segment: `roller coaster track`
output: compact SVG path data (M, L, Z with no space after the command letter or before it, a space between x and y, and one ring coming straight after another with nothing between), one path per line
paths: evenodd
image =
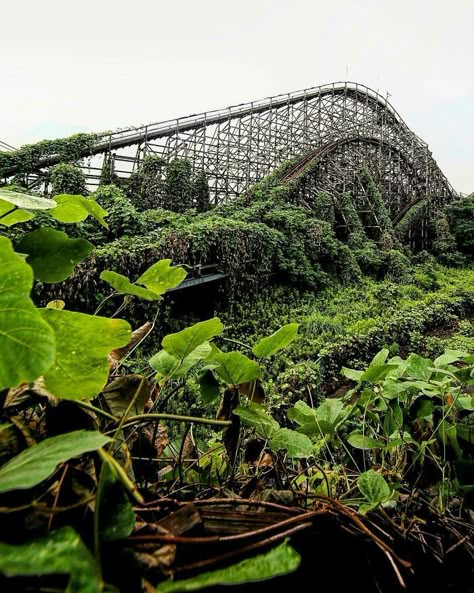
M435 162L426 143L413 133L390 103L378 93L361 84L350 82L338 82L194 115L100 134L95 145L81 154L83 168L91 185L97 184L105 168L119 177L127 177L138 167L146 155L159 155L167 162L177 158L187 158L195 171L204 171L208 178L214 203L221 203L241 194L287 159L298 160L286 177L286 182L299 175L310 162L317 163L312 191L323 190L331 192L350 191L355 199L359 190L355 177L362 166L368 169L380 188L391 213L394 218L408 205L429 195L432 208L440 207L457 195ZM32 173L38 173L59 162L61 157L53 154L37 160ZM14 166L4 172L7 177L19 172Z
M7 152L16 150L14 147L2 141L0 141L0 149L1 151L5 151Z

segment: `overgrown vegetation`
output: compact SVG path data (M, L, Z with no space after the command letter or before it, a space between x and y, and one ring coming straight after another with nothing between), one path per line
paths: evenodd
M473 196L455 202L430 221L432 253L410 251L410 231L427 206L421 201L394 227L384 201L368 169L359 174L378 227L369 234L350 194L319 194L312 204L299 207L297 197L312 165L290 182L283 181L293 163L287 163L231 204L211 208L208 181L185 161L165 162L149 155L126 184L103 171L101 187L88 196L80 171L74 166L74 140L29 149L14 158L40 158L64 150L67 157L49 173L53 192L47 197L16 192L14 187L0 189L0 384L0 562L0 582L7 590L134 591L180 591L263 580L296 572L296 580L315 562L307 544L325 533L335 547L358 548L353 558L375 557L365 583L367 591L419 590L430 578L443 588L468 586L473 551L468 511L473 492L474 274L472 267ZM207 265L219 273L221 291L206 289L216 315L196 319L192 303L181 317L171 316L168 292L179 287L187 276L197 279ZM435 563L454 559L458 572L451 575ZM331 562L328 546L318 547L321 562ZM86 136L77 143L96 141Z

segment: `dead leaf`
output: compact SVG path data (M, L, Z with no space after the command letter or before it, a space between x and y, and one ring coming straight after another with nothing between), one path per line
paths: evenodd
M144 438L153 448L156 452L156 458L160 457L163 451L169 444L168 434L166 426L159 424L156 434L154 443L152 445L152 440L155 433L155 429L152 424L148 424L142 428L140 432L140 437Z
M153 542L149 543L138 544L135 548L135 554L138 562L143 570L150 569L168 569L174 562L176 555L176 545L172 544L162 544ZM140 523L139 528L134 530L134 535L140 535L140 536L153 534L172 535L170 531L155 523Z
M239 389L240 393L244 395L251 401L260 404L264 402L266 397L264 389L262 385L261 380L258 379L253 381L239 385Z
M57 405L58 399L47 391L45 387L43 378L39 378L32 384L24 383L17 387L9 389L4 405L4 408L11 407L16 407L26 403L30 403L29 400L34 400L38 398L46 399L51 405ZM31 403L36 403L36 401L32 401Z
M111 414L117 417L123 416L139 388L140 392L136 398L133 406L129 413L131 415L135 415L142 414L150 396L151 386L149 382L145 379L140 389L143 375L131 374L118 377L113 380L103 389L102 394Z
M192 458L193 459L197 457L198 453L197 447L192 433L192 427L186 434L182 450L181 460Z
M143 593L156 593L156 586L152 585L149 581L142 577L142 587Z
M135 330L132 334L130 342L125 346L119 349L113 350L109 355L109 362L111 369L115 369L118 365L120 360L138 344L151 330L153 326L151 322L147 322Z

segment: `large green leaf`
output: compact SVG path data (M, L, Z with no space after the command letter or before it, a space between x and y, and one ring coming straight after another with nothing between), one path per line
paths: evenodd
M385 348L381 350L373 357L373 358L368 367L377 366L385 363L388 357L389 351L389 350Z
M45 383L47 390L57 397L69 399L91 398L97 395L105 385L109 372L108 354L113 350L127 345L131 337L131 328L127 322L119 319L113 319L56 309L48 308L41 310L42 317L53 329L56 336L56 355L53 365L44 375Z
M15 490L31 488L49 477L55 471L59 464L84 453L97 450L112 439L96 431L80 430L49 438L25 450L10 460L0 468L0 493Z
M184 280L188 273L181 266L171 266L171 259L164 259L157 262L151 266L137 279L137 283L144 285L151 290L159 294L163 294L166 290L177 287Z
M272 437L280 428L279 423L268 414L266 413L264 408L261 404L251 403L246 406L239 405L234 409L233 413L239 416L245 424L256 429L258 435L262 438L267 439Z
M384 443L373 438L356 431L349 435L348 440L349 444L353 447L357 449L367 450L381 448L384 446Z
M313 455L313 446L309 437L296 431L285 428L281 428L275 432L270 440L270 448L276 451L282 449L287 450L288 457L293 458L305 458Z
M250 359L240 352L233 352L227 353L221 352L213 355L213 362L219 365L214 370L215 374L229 385L238 385L252 381L262 377L262 372L257 362Z
M315 409L309 406L305 401L299 400L293 408L289 409L287 414L289 419L296 421L298 424L303 425L309 422L314 422L316 419L315 413Z
M255 356L259 358L269 357L290 344L295 338L298 332L299 324L297 323L292 323L285 325L268 337L262 339L253 347L252 351Z
M403 412L401 407L397 400L391 401L385 414L384 423L384 435L388 437L396 431L400 432L403 431Z
M0 543L0 572L8 577L25 576L34 576L58 574L66 574L71 576L65 593L101 593L102 585L98 569L92 556L81 540L78 534L70 527L62 527L61 529L51 532L47 536L19 545ZM12 582L12 587L16 590Z
M103 541L113 541L127 538L133 531L135 524L135 512L121 481L118 477L114 468L105 458L102 464L96 497L95 513L98 513L98 519L96 527L99 531L99 538Z
M162 346L166 352L176 358L181 360L185 358L201 344L222 333L223 329L223 325L218 318L213 318L208 320L197 323L179 332L165 336L162 341Z
M61 282L71 275L75 266L82 261L90 254L94 247L90 242L84 239L71 239L63 232L45 227L22 236L17 247L18 251L27 255L26 261L33 269L36 278L46 283Z
M301 560L300 556L286 541L264 554L257 555L237 563L226 568L204 573L192 578L179 581L169 581L159 584L156 593L176 593L184 591L193 591L218 585L240 585L253 582L266 580L293 572L298 568Z
M58 205L49 212L58 221L66 223L75 223L83 221L90 215L96 219L103 227L108 228L108 226L104 219L108 213L94 199L79 195L62 194L55 196L55 200Z
M33 283L33 273L31 267L22 260L14 251L9 240L0 236L0 390L10 387L14 387L23 382L32 382L47 370L54 361L55 347L55 336L50 326L44 322L29 296Z
M341 372L342 375L354 381L359 382L361 378L361 377L364 373L364 371L357 370L344 367L342 367Z
M56 203L54 200L42 198L42 197L19 193L4 188L0 188L0 224L7 226L11 226L18 223L27 221L33 218L32 211L47 210L54 207Z
M198 346L187 356L183 359L178 359L162 350L151 358L149 362L150 366L156 370L158 379L169 377L178 378L183 376L194 366L199 362L207 358L210 354L212 349L209 342L204 342Z
M18 223L26 222L34 218L33 214L25 210L19 209L10 203L4 200L0 199L0 224L8 227Z
M108 283L116 290L120 293L138 296L147 300L159 300L161 296L167 290L176 287L183 281L187 273L181 266L171 266L171 259L165 259L157 262L151 266L133 283L125 276L112 271L105 271L101 273L100 278Z
M219 382L214 376L211 370L208 369L203 371L199 378L200 393L202 401L206 404L210 404L218 398L220 394Z
M370 469L360 475L357 481L357 485L360 491L369 503L367 506L362 508L362 510L369 510L376 507L376 506L390 498L391 492L390 488L383 476L372 469Z
M440 368L453 364L454 362L458 362L469 356L469 354L463 351L461 351L446 349L444 353L436 358L433 363L435 367Z
M414 353L411 353L407 360L407 367L406 371L409 376L415 379L425 381L429 380L431 376L433 371L429 369L434 365L431 360L427 358L424 358Z
M7 202L13 206L26 210L36 211L39 210L48 210L56 206L56 200L48 199L37 196L15 192L0 188L0 199L5 202Z
M113 271L105 270L100 275L100 279L106 282L114 288L118 293L136 296L149 301L160 300L161 298L160 294L131 282L126 276Z
M368 367L360 377L358 381L364 381L372 383L376 383L382 381L393 371L398 368L398 364L385 363L383 364L375 364Z
M288 417L300 424L301 428L299 431L309 435L319 436L322 434L333 434L337 426L345 416L343 412L346 406L342 400L337 398L332 398L324 401L315 409L308 406L305 402L301 401L297 402L294 407L288 411Z

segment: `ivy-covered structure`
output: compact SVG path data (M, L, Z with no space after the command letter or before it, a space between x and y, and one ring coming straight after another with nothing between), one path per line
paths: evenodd
M98 183L104 176L104 166L110 178L126 178L136 171L147 155L160 156L165 163L178 159L191 163L193 173L203 173L209 182L211 203L222 203L240 195L286 160L297 159L293 175L310 164L314 166L314 176L302 190L302 201L308 202L315 193L326 191L332 194L350 192L355 199L359 212L366 208L368 189L355 173L366 167L379 188L392 219L428 195L431 209L440 207L455 197L455 192L435 162L426 143L412 132L389 102L378 93L361 84L344 81L277 96L228 108L98 135L80 134L62 140L46 141L11 151L0 152L0 179L8 179L19 174L39 173L54 164L82 160L89 185Z

